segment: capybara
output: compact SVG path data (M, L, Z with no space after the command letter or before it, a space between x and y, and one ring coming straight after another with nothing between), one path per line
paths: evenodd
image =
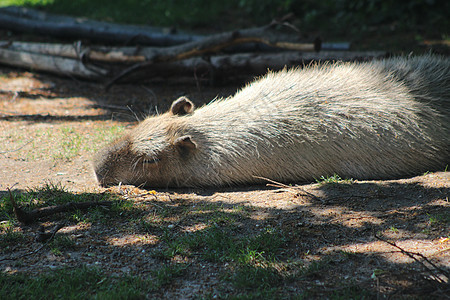
M94 168L100 184L106 186L122 183L152 187L194 187L253 184L263 182L262 177L282 182L304 182L336 173L342 177L358 179L388 179L410 176L428 171L443 170L450 161L450 62L446 57L427 55L415 57L400 57L362 63L336 63L310 66L305 68L272 72L248 85L231 97L223 99L215 99L197 110L189 99L182 97L175 101L168 112L147 118L132 130L99 152L94 159Z

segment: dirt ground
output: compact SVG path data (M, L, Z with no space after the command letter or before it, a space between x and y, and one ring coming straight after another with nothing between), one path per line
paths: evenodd
M234 92L238 86L204 87L193 85L172 85L167 83L130 85L116 85L106 92L101 84L86 82L0 67L0 196L6 195L8 188L23 191L50 183L59 183L74 193L80 192L99 193L107 191L120 194L128 200L147 205L192 206L208 203L216 203L226 207L238 204L250 207L249 216L240 222L244 232L253 232L270 225L290 233L284 255L291 261L299 260L304 264L330 257L328 267L313 276L286 283L285 289L292 292L309 288L324 291L335 289L338 282L354 282L380 296L410 296L422 298L444 298L449 296L448 278L444 275L450 271L450 172L438 172L407 179L384 181L353 181L340 184L321 184L315 183L283 187L249 187L232 189L184 190L157 190L156 194L128 186L106 190L97 185L90 161L92 154L107 141L136 124L136 120L156 111L165 111L173 99L181 95L187 95L198 104L206 102L218 95L225 96ZM119 226L97 224L89 228L76 225L66 227L61 230L77 238L77 249L58 257L46 250L24 257L19 265L12 260L0 260L1 272L25 272L31 274L64 266L75 266L84 264L100 266L112 274L147 274L158 262L143 251L156 245L155 238L127 231ZM220 285L219 274L227 265L207 263L193 259L190 272L158 295L165 298L190 298L226 292L226 288ZM25 234L30 237L25 244L15 246L12 252L0 253L0 258L23 254L40 246L32 239L34 228L24 228ZM415 260L388 243L378 239L375 235L380 236L411 253L420 253ZM441 270L424 261L424 256ZM434 275L447 284L438 284Z

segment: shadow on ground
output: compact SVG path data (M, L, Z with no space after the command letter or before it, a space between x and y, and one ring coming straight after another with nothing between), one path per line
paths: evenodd
M143 190L130 186L114 187L100 194L116 202L112 209L97 208L86 212L74 212L54 216L39 222L49 227L58 220L64 220L68 223L57 235L60 240L64 237L70 242L48 245L33 255L22 256L41 246L33 240L38 225L20 226L14 222L14 230L22 233L21 239L3 248L0 261L3 272L41 273L54 268L75 267L81 264L98 268L110 275L130 274L144 278L152 278L154 270L175 264L188 264L188 270L182 273L167 286L153 291L151 296L178 297L190 295L209 296L240 295L244 293L289 297L300 295L308 297L363 295L369 297L386 296L441 297L448 292L448 237L450 212L448 203L449 185L431 187L434 177L450 178L448 173L436 173L401 181L376 181L305 185L279 189L253 188L210 190L186 190L164 191ZM26 194L22 206L55 204L56 199L86 200L94 197L98 200L99 194L75 194L60 190L58 197L43 193ZM2 190L3 223L11 216L11 209L8 205L6 192ZM404 253L387 242L394 243L403 249Z

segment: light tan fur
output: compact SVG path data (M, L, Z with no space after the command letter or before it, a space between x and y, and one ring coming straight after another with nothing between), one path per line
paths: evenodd
M450 63L448 58L427 55L413 58L395 58L365 63L337 63L271 73L248 85L233 96L225 99L217 99L197 110L185 96L174 102L171 109L165 114L149 117L124 136L98 153L94 160L94 168L101 185L131 184L155 187L213 186L261 183L255 176L264 177L283 182L304 182L336 173L343 177L359 179L384 179L410 176L422 172L444 169L450 160Z

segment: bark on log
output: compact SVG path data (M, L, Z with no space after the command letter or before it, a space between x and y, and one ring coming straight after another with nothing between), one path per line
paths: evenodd
M178 45L179 41L168 47L124 47L86 46L80 42L71 45L40 43L12 42L0 42L0 63L42 71L52 72L60 75L99 80L110 80L108 86L125 77L140 79L129 74L138 71L160 78L179 76L183 74L197 78L223 78L237 74L252 75L265 73L267 69L277 70L282 68L303 64L312 60L356 60L360 57L379 56L384 53L327 52L307 53L309 51L319 50L322 46L320 42L306 44L294 42L297 38L291 34L286 36L282 32L273 30L277 25L287 26L283 23L273 22L266 26L222 33L201 38L190 38L188 42ZM0 27L14 29L28 30L50 34L62 35L66 38L76 33L87 34L101 41L113 36L121 38L122 34L130 34L128 38L138 37L143 29L139 26L126 26L94 21L82 20L63 16L51 15L34 10L16 7L0 8ZM296 52L224 55L224 50L240 45L255 45L268 45L273 48L295 50ZM203 56L216 55L205 59Z
M290 52L272 53L264 53L256 54L248 53L229 55L222 55L212 56L208 58L202 57L196 57L175 62L157 63L140 68L134 73L121 79L127 81L136 81L144 79L150 81L165 81L169 78L175 82L174 77L181 77L184 82L188 77L195 81L203 81L218 82L231 81L248 77L263 75L269 70L280 70L286 67L297 67L309 64L314 61L318 62L335 61L361 61L385 57L387 53L381 51L359 52L324 51L317 53L312 53L308 52L302 53L291 51Z
M5 49L0 49L0 63L12 66L54 73L64 76L72 76L87 79L104 79L108 74L108 70L92 65L87 66L80 60L32 53L21 52Z
M344 61L365 59L384 56L386 52L344 52L338 51L306 52L289 51L277 53L245 53L230 55L217 55L209 57L193 57L183 60L168 62L156 62L139 64L132 67L134 72L138 70L137 76L130 76L128 80L138 80L140 75L147 79L152 76L157 79L181 76L188 76L199 79L204 78L210 79L238 76L259 75L265 73L269 69L274 70L301 65L313 61L322 61L339 60ZM123 49L127 50L129 55L134 48L120 48L116 53L113 49L104 56L95 56L92 50L88 60L84 63L87 50L78 45L48 44L11 42L0 42L0 62L8 65L49 72L65 76L74 76L79 78L101 80L109 80L113 74L123 74L109 83L113 83L122 77L128 77L129 73L120 71L123 66L117 66L116 62L131 64L142 59L139 55L131 56L123 56ZM92 60L99 63L95 65L91 65Z
M144 45L149 45L162 47L176 45L200 39L201 37L196 35L178 34L165 34L159 29L147 26L121 25L106 22L102 22L45 13L37 10L20 7L8 7L0 8L0 28L22 32L29 32L61 38L86 39L104 43L111 43L126 44L130 43Z
M79 58L82 56L87 59L112 63L116 62L127 63L132 63L145 62L149 63L180 60L192 57L206 54L217 53L224 49L238 44L259 43L264 44L279 49L302 51L312 51L319 50L321 46L320 41L313 43L299 43L280 40L277 32L271 30L274 24L266 26L248 29L239 30L212 35L199 40L179 45L164 48L156 47L108 47L94 46L86 47L79 43L72 45L41 43L11 42L1 42L0 47L12 50L62 56L72 58Z

